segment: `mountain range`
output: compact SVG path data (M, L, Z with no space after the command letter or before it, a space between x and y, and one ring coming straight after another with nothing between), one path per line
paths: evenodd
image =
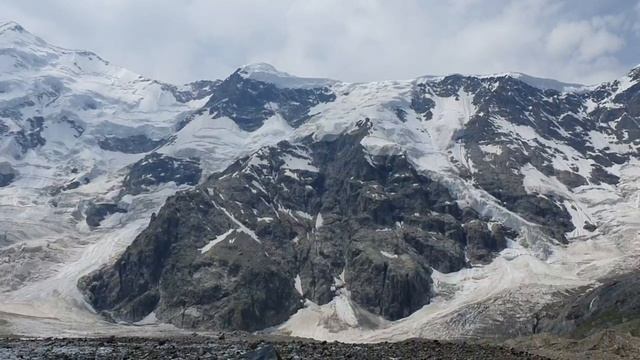
M0 24L0 308L0 327L13 334L125 333L142 331L221 330L259 331L331 340L362 342L412 338L513 337L537 333L584 334L637 320L640 289L637 279L640 221L640 66L609 82L588 87L520 74L422 76L411 80L356 83L293 76L264 63L242 66L223 80L203 80L179 86L152 80L112 64L92 52L64 49L50 44L13 22Z

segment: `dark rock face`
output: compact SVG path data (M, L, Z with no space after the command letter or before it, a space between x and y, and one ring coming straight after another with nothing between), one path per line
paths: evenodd
M433 117L432 110L435 106L435 102L430 98L426 96L430 91L424 83L418 83L412 93L411 102L411 107L416 113L421 114L424 120L429 120Z
M216 117L227 116L237 123L240 128L246 131L253 131L257 129L270 117L279 113L291 126L295 127L301 124L310 116L309 109L317 104L334 101L335 96L328 88L306 89L299 89L279 88L272 84L245 78L240 74L238 70L218 85L207 103L203 108Z
M126 213L126 210L121 208L116 204L102 203L97 204L90 204L85 212L85 219L87 224L92 227L96 227L100 225L101 221L105 219L108 215L116 213Z
M459 99L461 92L472 94L476 112L453 139L466 149L466 155L474 167L474 172L467 175L481 188L500 200L503 206L530 221L543 225L550 236L562 242L565 238L564 234L574 229L571 218L560 197L532 192L525 188L523 166L527 165L547 176L554 177L570 188L591 184L618 184L619 178L605 169L611 165L624 163L637 154L633 152L614 152L607 148L595 149L589 141L591 130L615 138L622 144L632 144L638 128L637 122L632 124L634 104L640 93L640 87L636 84L615 97L616 107L594 109L585 117L579 118L573 115L585 112L583 102L586 98L595 100L609 96L621 85L616 82L601 87L592 92L581 94L561 94L553 90L541 90L509 76L485 78L452 75L438 81L417 82L412 93L411 106L421 116L423 121L431 121L431 112L435 105L429 96L435 95ZM557 169L552 165L558 151L548 144L558 144L571 147L593 163L588 178L578 173L578 169ZM521 137L528 131L535 131L539 138ZM482 148L487 145L500 149L489 153ZM469 170L460 166L462 175Z
M4 187L12 183L17 175L18 174L16 170L10 164L6 162L2 162L1 164L0 162L0 187Z
M600 166L593 166L591 173L591 181L595 184L605 183L615 185L620 181L619 177L608 172Z
M500 224L494 224L488 225L480 220L472 220L465 224L464 230L465 230L467 242L467 250L468 258L472 261L480 263L489 263L492 259L495 252L506 248L506 243L507 237L513 238L517 235Z
M600 285L592 289L584 291L577 290L573 295L568 296L559 303L552 304L535 315L534 333L545 332L566 336L583 337L588 336L603 330L615 327L624 327L635 334L640 333L640 275L636 272L628 274L607 280Z
M15 174L13 173L0 173L0 187L4 187L10 184L14 180L15 176Z
M30 149L36 148L36 147L44 145L46 141L41 134L44 129L44 118L39 116L27 119L28 125L28 129L23 129L19 131L15 134L15 140L21 148L23 153Z
M151 153L132 165L128 175L125 178L123 182L123 192L135 195L146 191L148 187L157 185L173 181L178 185L186 184L191 185L196 185L200 179L202 171L197 160L187 159L180 159L156 153Z
M274 147L269 147L235 163L222 173L215 174L194 190L179 193L169 199L163 208L114 265L102 269L82 279L78 284L95 308L116 319L135 321L154 311L160 319L186 327L256 330L282 322L301 306L303 297L320 304L328 302L345 287L355 302L370 312L392 320L405 317L429 302L432 296L431 267L446 272L458 270L467 265L464 251L470 251L474 260L485 261L505 246L505 231L490 231L487 224L473 212L461 209L443 186L416 171L404 156L369 157L359 143L369 129L364 126L355 132L332 139L298 145L283 142ZM295 280L299 276L302 294L297 293Z
M157 140L151 139L144 135L133 135L128 137L107 137L99 140L98 144L101 149L111 151L115 151L130 154L145 153L154 150L165 142L163 139Z
M222 243L217 246L214 256L200 256L198 248L204 246L211 229L223 229L236 225L200 191L180 194L171 198L150 225L149 230L141 234L112 268L92 275L82 280L79 286L85 290L97 310L108 310L112 317L137 321L155 309L158 315L175 324L188 327L201 326L255 330L284 320L297 306L295 291L279 263L266 256L265 251L243 232L233 233L234 244Z

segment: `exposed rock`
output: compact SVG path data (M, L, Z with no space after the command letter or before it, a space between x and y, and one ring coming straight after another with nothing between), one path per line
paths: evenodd
M549 305L535 316L537 320L536 332L548 332L561 335L577 337L585 337L596 333L600 331L616 327L623 328L636 336L640 335L640 277L636 271L625 275L606 280L601 285L589 290L585 289L574 291L572 295L564 297L560 302Z
M588 181L583 177L577 173L565 170L555 170L556 176L561 182L571 188L573 188L584 185L588 185Z
M468 226L462 224L463 212L443 186L416 171L403 155L370 157L359 142L369 129L364 127L350 134L305 145L293 145L286 142L262 150L233 164L224 172L213 175L195 190L179 193L169 199L163 208L115 264L83 278L79 284L95 308L116 318L135 322L154 310L156 317L180 326L231 329L256 330L282 322L301 306L302 297L296 289L293 279L299 276L304 297L320 304L328 303L345 286L354 301L368 311L390 319L404 318L431 300L431 267L444 272L455 271L465 266L465 247L469 246L484 262L505 246L504 234L494 235L485 223L467 210Z
M107 137L99 140L98 144L103 150L114 151L130 154L145 153L153 150L165 142L163 139L157 140L151 139L144 135L134 135L127 137Z
M596 184L604 183L609 184L615 185L620 181L619 177L610 173L604 169L600 166L593 166L591 173L591 181Z
M126 213L127 211L121 208L116 204L102 203L95 204L91 203L87 208L85 212L86 223L92 227L96 227L100 225L101 221L105 219L108 215L116 213Z
M435 102L430 98L426 96L427 90L425 84L418 84L413 91L411 99L411 108L417 113L422 115L424 120L430 120L433 115L431 110L435 107Z
M41 134L44 128L44 118L39 116L35 116L35 117L27 119L29 126L28 130L23 129L19 131L15 135L15 140L21 148L23 153L30 149L36 148L36 147L44 145L46 141Z
M584 229L591 232L595 231L597 228L597 226L588 222L585 221L585 225L584 223L583 228Z
M506 246L506 239L504 227L499 224L495 224L491 226L491 230L484 222L477 220L473 220L465 224L464 228L466 237L468 258L473 262L488 263L492 260L494 252L504 249Z
M199 182L202 171L197 160L191 159L180 159L157 153L151 153L132 165L128 173L123 182L123 192L131 194L138 194L147 191L149 187L173 181L177 185L187 184L190 185L195 185Z
M172 92L177 101L184 103L195 100L203 99L209 96L214 92L221 81L219 80L212 81L206 80L199 80L179 87L167 84L163 84L163 88Z
M4 187L12 183L15 178L18 174L18 172L12 167L10 163L6 162L1 162L0 165L0 187Z
M227 116L237 123L240 128L246 131L253 131L257 129L270 117L276 114L281 115L291 126L296 127L305 121L310 116L309 109L317 104L329 102L335 100L335 95L326 87L313 89L295 88L279 88L273 84L254 80L243 77L238 70L218 85L204 108L215 117Z

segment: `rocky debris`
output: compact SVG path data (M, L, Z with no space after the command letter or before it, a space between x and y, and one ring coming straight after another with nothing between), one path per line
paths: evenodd
M193 159L181 159L157 153L151 153L131 166L129 172L123 181L123 192L129 194L136 195L146 191L152 186L155 186L173 181L177 185L187 184L190 185L195 185L199 182L202 171L197 160Z
M508 340L504 344L509 347L514 347L525 350L530 353L546 357L552 359L567 360L582 359L605 360L635 360L640 359L640 337L634 336L623 330L609 329L597 332L587 337L579 339L574 339L546 333L528 337L524 337Z
M256 349L248 352L244 354L244 358L248 360L280 360L282 359L277 351L272 344L264 344Z
M171 198L115 264L84 277L78 284L95 309L116 320L139 321L153 310L157 318L184 327L255 330L281 323L302 306L304 297L318 304L326 304L346 290L353 301L367 312L393 320L408 316L429 302L432 296L431 268L444 272L456 271L470 265L465 258L465 247L473 260L485 262L506 246L506 237L516 235L497 225L490 226L473 211L461 209L445 187L417 171L404 155L369 156L359 142L370 130L364 125L351 134L298 146L284 141L238 161L222 172L213 175L194 190L179 193Z
M91 203L87 208L85 212L85 220L88 225L92 227L98 227L102 221L109 215L116 213L126 213L127 211L121 208L116 204L104 203L96 203L98 204Z
M139 134L126 137L119 137L111 136L100 139L98 142L99 147L104 150L120 152L130 154L145 153L153 150L166 142L162 139L157 140L151 139L144 135Z
M522 359L540 360L548 358L517 349L484 344L422 340L411 340L393 343L355 344L348 344L336 342L320 342L308 340L282 339L268 341L245 338L236 338L228 340L218 340L203 336L170 338L123 338L119 337L101 338L57 338L32 339L0 338L0 358L10 360L25 358L36 360L61 359L201 359L257 360L330 359L455 359L501 360Z

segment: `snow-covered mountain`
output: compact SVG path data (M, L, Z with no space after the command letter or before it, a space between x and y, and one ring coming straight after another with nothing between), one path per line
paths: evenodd
M264 63L244 66L222 81L202 81L179 87L143 78L87 52L62 49L48 44L14 23L0 25L0 194L0 221L5 231L0 243L0 311L14 333L29 333L37 323L42 332L131 331L127 325L110 325L105 319L141 324L168 323L181 328L262 330L326 339L368 341L414 337L450 337L529 334L535 330L536 312L569 290L596 283L600 278L637 269L639 222L640 71L637 67L616 81L588 87L518 74L426 76L411 80L356 83L295 77Z

